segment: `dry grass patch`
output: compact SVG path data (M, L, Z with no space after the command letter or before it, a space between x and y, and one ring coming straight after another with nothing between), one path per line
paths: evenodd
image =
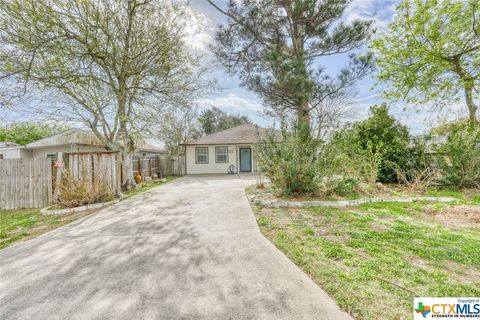
M459 206L449 207L444 210L435 212L434 215L436 219L446 226L463 227L480 227L480 206L474 205L461 205Z

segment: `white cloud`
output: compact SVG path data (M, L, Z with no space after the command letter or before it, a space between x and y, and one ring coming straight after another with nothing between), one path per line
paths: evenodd
M234 113L249 114L261 112L263 108L261 103L258 99L252 98L246 98L239 95L235 93L227 93L229 94L221 95L216 97L200 99L198 102L200 106L212 107L216 107L222 110L230 113Z
M209 46L213 40L214 27L210 19L203 13L197 12L190 7L187 7L187 18L184 22L184 31L186 40L188 45L194 50L202 54L209 54Z
M354 0L347 8L345 12L345 19L348 23L356 19L366 19L368 20L373 19L376 27L379 29L386 29L387 25L390 21L396 6L400 0Z
M255 95L253 93L243 92L244 90L240 89L233 92L224 92L212 97L200 99L197 102L201 109L206 108L216 107L225 112L231 114L238 114L246 116L255 123L264 127L269 127L273 125L272 119L266 118L262 112L263 108L262 101Z

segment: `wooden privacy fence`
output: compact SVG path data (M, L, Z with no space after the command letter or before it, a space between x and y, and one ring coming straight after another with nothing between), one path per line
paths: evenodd
M133 174L134 178L139 172L143 181L147 178L153 178L154 174L161 178L174 175L176 176L180 176L185 174L185 156L173 156L161 155L161 156L145 158L137 158L132 160Z
M47 206L52 203L52 172L51 159L47 158L33 158L29 159L8 159L0 160L0 209L37 208Z
M159 167L159 157L151 157L149 158L137 158L132 160L133 176L135 177L139 173L144 181L147 178L154 178L154 174L158 177L163 177Z
M100 182L106 185L114 194L119 195L121 191L121 171L120 167L121 163L119 154L116 152L105 152L101 153L67 153L65 156L65 166L70 172L74 180L82 180L92 184L96 182ZM56 188L59 186L61 174L60 176L57 171L56 176L58 180L56 184Z
M169 157L171 162L171 175L177 176L181 176L185 175L186 169L186 167L185 156L171 156L173 157Z
M38 208L52 205L59 194L62 181L65 176L65 169L69 170L73 179L94 183L100 181L111 189L114 194L119 195L121 191L122 180L121 175L121 158L118 152L103 152L99 153L65 153L63 159L54 162L49 158L12 159L0 160L0 209ZM147 177L153 178L155 173L160 178L172 175L185 175L185 157L181 156L174 157L163 155L158 157L138 159L133 159L133 170L134 176L140 172L143 180Z
M185 175L185 157L183 156L162 156L158 159L160 159L160 169L162 172L164 177L165 176L180 176Z

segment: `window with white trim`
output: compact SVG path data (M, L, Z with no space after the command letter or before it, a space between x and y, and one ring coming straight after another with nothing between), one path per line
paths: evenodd
M4 159L4 154L0 154L0 159Z
M227 163L228 161L228 147L226 146L219 146L215 147L215 153L216 163Z
M199 164L208 164L208 147L196 147L195 149L195 153L196 163Z

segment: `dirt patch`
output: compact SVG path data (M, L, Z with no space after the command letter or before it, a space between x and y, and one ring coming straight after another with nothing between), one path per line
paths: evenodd
M459 282L465 284L476 284L476 283L480 284L480 273L478 269L471 267L452 261L447 261L442 264L442 268L454 279Z
M415 267L425 269L429 268L428 267L428 262L424 259L418 256L412 255L405 255L404 258L407 261Z
M449 207L444 210L440 211L431 210L426 214L432 215L439 221L443 224L447 226L459 226L463 227L474 226L480 226L480 206L470 205L463 205L459 206Z

